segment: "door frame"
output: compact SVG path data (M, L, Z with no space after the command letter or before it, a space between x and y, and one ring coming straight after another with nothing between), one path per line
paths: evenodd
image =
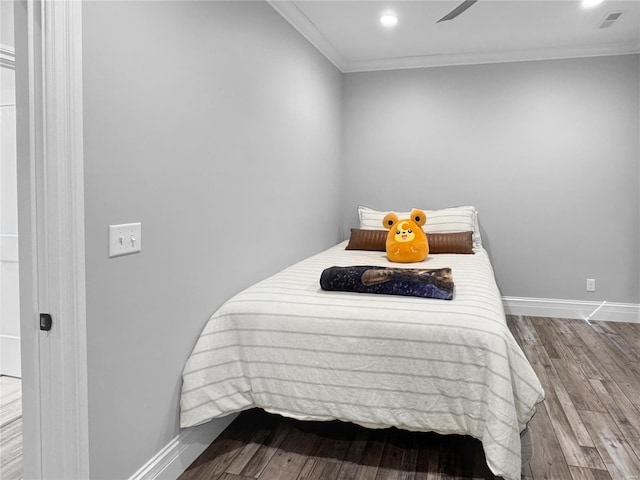
M72 479L89 478L89 449L84 238L83 118L82 105L82 2L77 0L40 1L20 0L15 3L16 41L16 83L18 147L18 188L21 318L21 341L23 377L23 461L25 478L59 478ZM40 313L50 313L53 319L53 326L48 333L39 329Z

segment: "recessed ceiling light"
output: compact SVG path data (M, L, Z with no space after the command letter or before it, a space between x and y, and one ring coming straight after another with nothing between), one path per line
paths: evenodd
M604 1L602 0L582 0L582 6L586 8L591 8L596 6L602 3Z
M379 20L382 25L387 27L391 27L397 24L398 22L398 16L392 13L385 13L381 15L380 14Z

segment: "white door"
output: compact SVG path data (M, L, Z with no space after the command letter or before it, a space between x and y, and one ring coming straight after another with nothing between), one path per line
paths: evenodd
M18 283L19 279L18 264L17 186L16 163L16 116L13 29L7 29L4 21L0 35L0 241L0 375L21 377L20 360L20 328ZM13 4L9 2L0 2L0 14L3 19L13 19Z

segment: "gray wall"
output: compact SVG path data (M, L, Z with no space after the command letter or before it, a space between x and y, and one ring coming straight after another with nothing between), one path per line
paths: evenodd
M638 56L425 69L342 75L264 2L88 2L83 5L87 306L91 478L127 478L178 434L178 406L181 369L206 319L221 303L240 289L340 239L343 229L356 225L355 208L359 203L382 209L433 208L472 203L479 208L483 233L503 295L638 302L640 213L638 153ZM108 259L107 225L142 221L143 249L139 255ZM584 292L584 278L597 278L597 293Z
M344 138L345 228L357 225L356 210L358 203L380 209L436 208L466 204L478 206L484 242L491 256L502 295L546 298L599 300L639 303L639 146L638 55L607 57L347 74L345 79ZM585 292L585 278L596 278L597 292Z
M177 435L181 369L209 315L232 294L298 260L338 242L341 228L341 74L264 2L86 2L83 6L83 30L88 358L91 479L127 478ZM141 254L108 259L107 227L111 224L142 221L143 248Z

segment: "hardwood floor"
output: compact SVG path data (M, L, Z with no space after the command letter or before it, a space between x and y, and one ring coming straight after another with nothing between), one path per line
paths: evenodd
M16 378L4 376L0 376L0 479L5 480L18 480L22 479L22 425L21 380Z
M572 480L640 479L640 324L601 322L530 317L508 317L508 324L530 361L546 391L546 399L533 418L534 458L523 468L522 479ZM485 464L481 443L472 438L400 431L396 429L370 430L339 422L298 422L254 409L241 414L181 476L180 480L325 480L494 479Z

